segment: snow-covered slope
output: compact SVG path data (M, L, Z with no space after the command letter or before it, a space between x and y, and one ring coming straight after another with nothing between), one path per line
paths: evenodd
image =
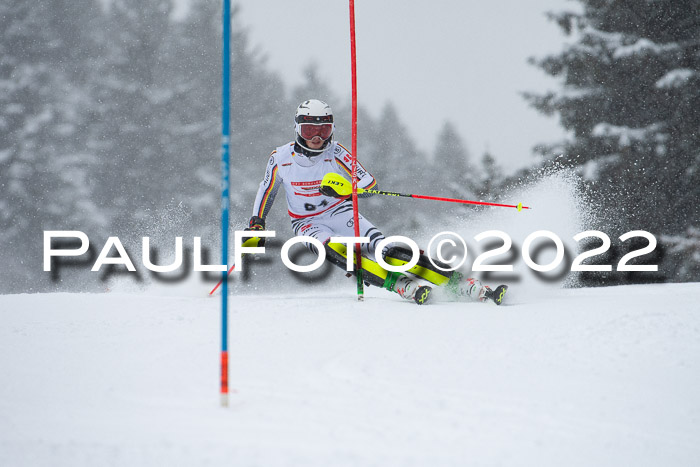
M700 463L700 284L666 285L556 290L546 297L499 307L473 303L437 303L422 308L371 288L364 303L355 302L352 286L332 294L272 296L231 296L230 335L232 407L218 407L219 303L217 299L139 294L0 295L0 466L122 466L183 465L288 466L579 465L692 466Z

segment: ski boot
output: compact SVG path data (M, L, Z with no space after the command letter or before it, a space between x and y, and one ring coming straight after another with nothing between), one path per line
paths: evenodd
M485 296L485 300L489 300L493 302L497 305L501 305L506 292L508 289L508 285L498 285L494 291L490 287L486 286L485 287L487 290L484 295Z
M497 305L501 304L508 288L506 285L500 285L494 290L487 286L484 286L479 280L472 278L463 279L463 275L459 272L455 271L449 281L446 288L454 295L458 297L467 297L482 302L491 301Z
M422 305L428 301L432 290L432 288L428 286L422 286L417 282L413 280L404 274L396 272L389 272L386 280L384 286L387 290L393 291L399 294L402 298L415 301L417 304Z

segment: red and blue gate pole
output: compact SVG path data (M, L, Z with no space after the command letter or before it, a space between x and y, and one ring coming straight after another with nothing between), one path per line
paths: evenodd
M222 38L223 42L222 63L222 125L221 148L221 223L222 245L222 264L227 265L228 259L229 206L230 202L229 181L230 121L230 53L231 7L230 0L223 0L223 11L222 15L223 25ZM222 273L221 314L221 366L220 381L221 403L223 407L228 406L229 400L228 377L228 284L226 267Z

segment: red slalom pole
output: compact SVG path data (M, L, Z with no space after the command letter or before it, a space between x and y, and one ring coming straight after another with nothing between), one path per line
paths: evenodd
M349 0L350 16L350 30L351 64L352 96L352 109L351 126L352 138L351 142L352 158L351 172L352 184L352 198L354 222L354 233L355 237L360 237L359 222L359 212L357 190L357 90L356 57L355 23L354 0ZM355 247L357 289L358 301L363 301L364 297L364 286L362 278L361 253L361 245L356 242Z
M214 294L215 292L221 285L224 281L223 277L217 284L209 293L210 296ZM227 273L227 278L231 273L235 267L235 264L231 266Z
M530 207L522 206L522 203L516 205L512 205L495 203L474 201L449 198L438 197L409 194L405 195L389 192L384 192L376 190L366 190L367 193L383 194L387 195L409 197L419 199L433 200L469 204L502 207L515 208L519 211L522 209L531 209Z
M460 203L466 204L492 206L515 208L519 211L523 209L532 209L531 207L523 206L521 202L516 205L505 204L477 201L451 198L401 193L396 192L358 188L357 193L377 194L381 195L431 200ZM339 196L347 197L351 196L352 191L347 180L339 174L333 173L327 173L324 177L321 183L323 188L328 188Z
M257 246L258 241L258 237L251 237L244 241L242 245L244 247L250 247ZM224 283L224 278L222 277L215 287L209 292L210 296L214 294L217 289ZM227 270L226 279L231 273L234 269L236 265L234 264ZM244 252L240 257L246 256Z

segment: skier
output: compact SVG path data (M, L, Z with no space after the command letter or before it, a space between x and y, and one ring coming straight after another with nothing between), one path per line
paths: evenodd
M295 116L295 139L273 151L270 155L263 180L260 184L247 230L265 230L265 220L280 187L284 186L294 235L314 237L324 245L327 260L344 269L347 263L347 253L345 244L329 242L332 236L354 236L353 206L348 196L340 196L330 187L320 185L325 174L332 172L351 178L351 156L348 150L333 139L334 119L331 108L323 101L312 99L303 102L298 106ZM423 305L429 298L432 288L428 285L421 285L416 279L420 278L434 285L444 285L453 295L483 301L491 300L500 305L506 289L503 285L493 291L476 279L465 279L458 271L447 272L437 269L422 253L417 265L406 273L390 272L382 268L373 260L376 246L385 236L369 221L358 214L360 236L369 238L369 243L362 244L362 257L363 281L397 293L403 298ZM387 264L400 265L410 262L412 250L391 244L381 253ZM374 189L378 185L373 176L357 163L357 188ZM310 250L318 254L314 244L304 243ZM264 245L264 238L258 236L257 246ZM362 193L358 197L366 197L372 194Z

